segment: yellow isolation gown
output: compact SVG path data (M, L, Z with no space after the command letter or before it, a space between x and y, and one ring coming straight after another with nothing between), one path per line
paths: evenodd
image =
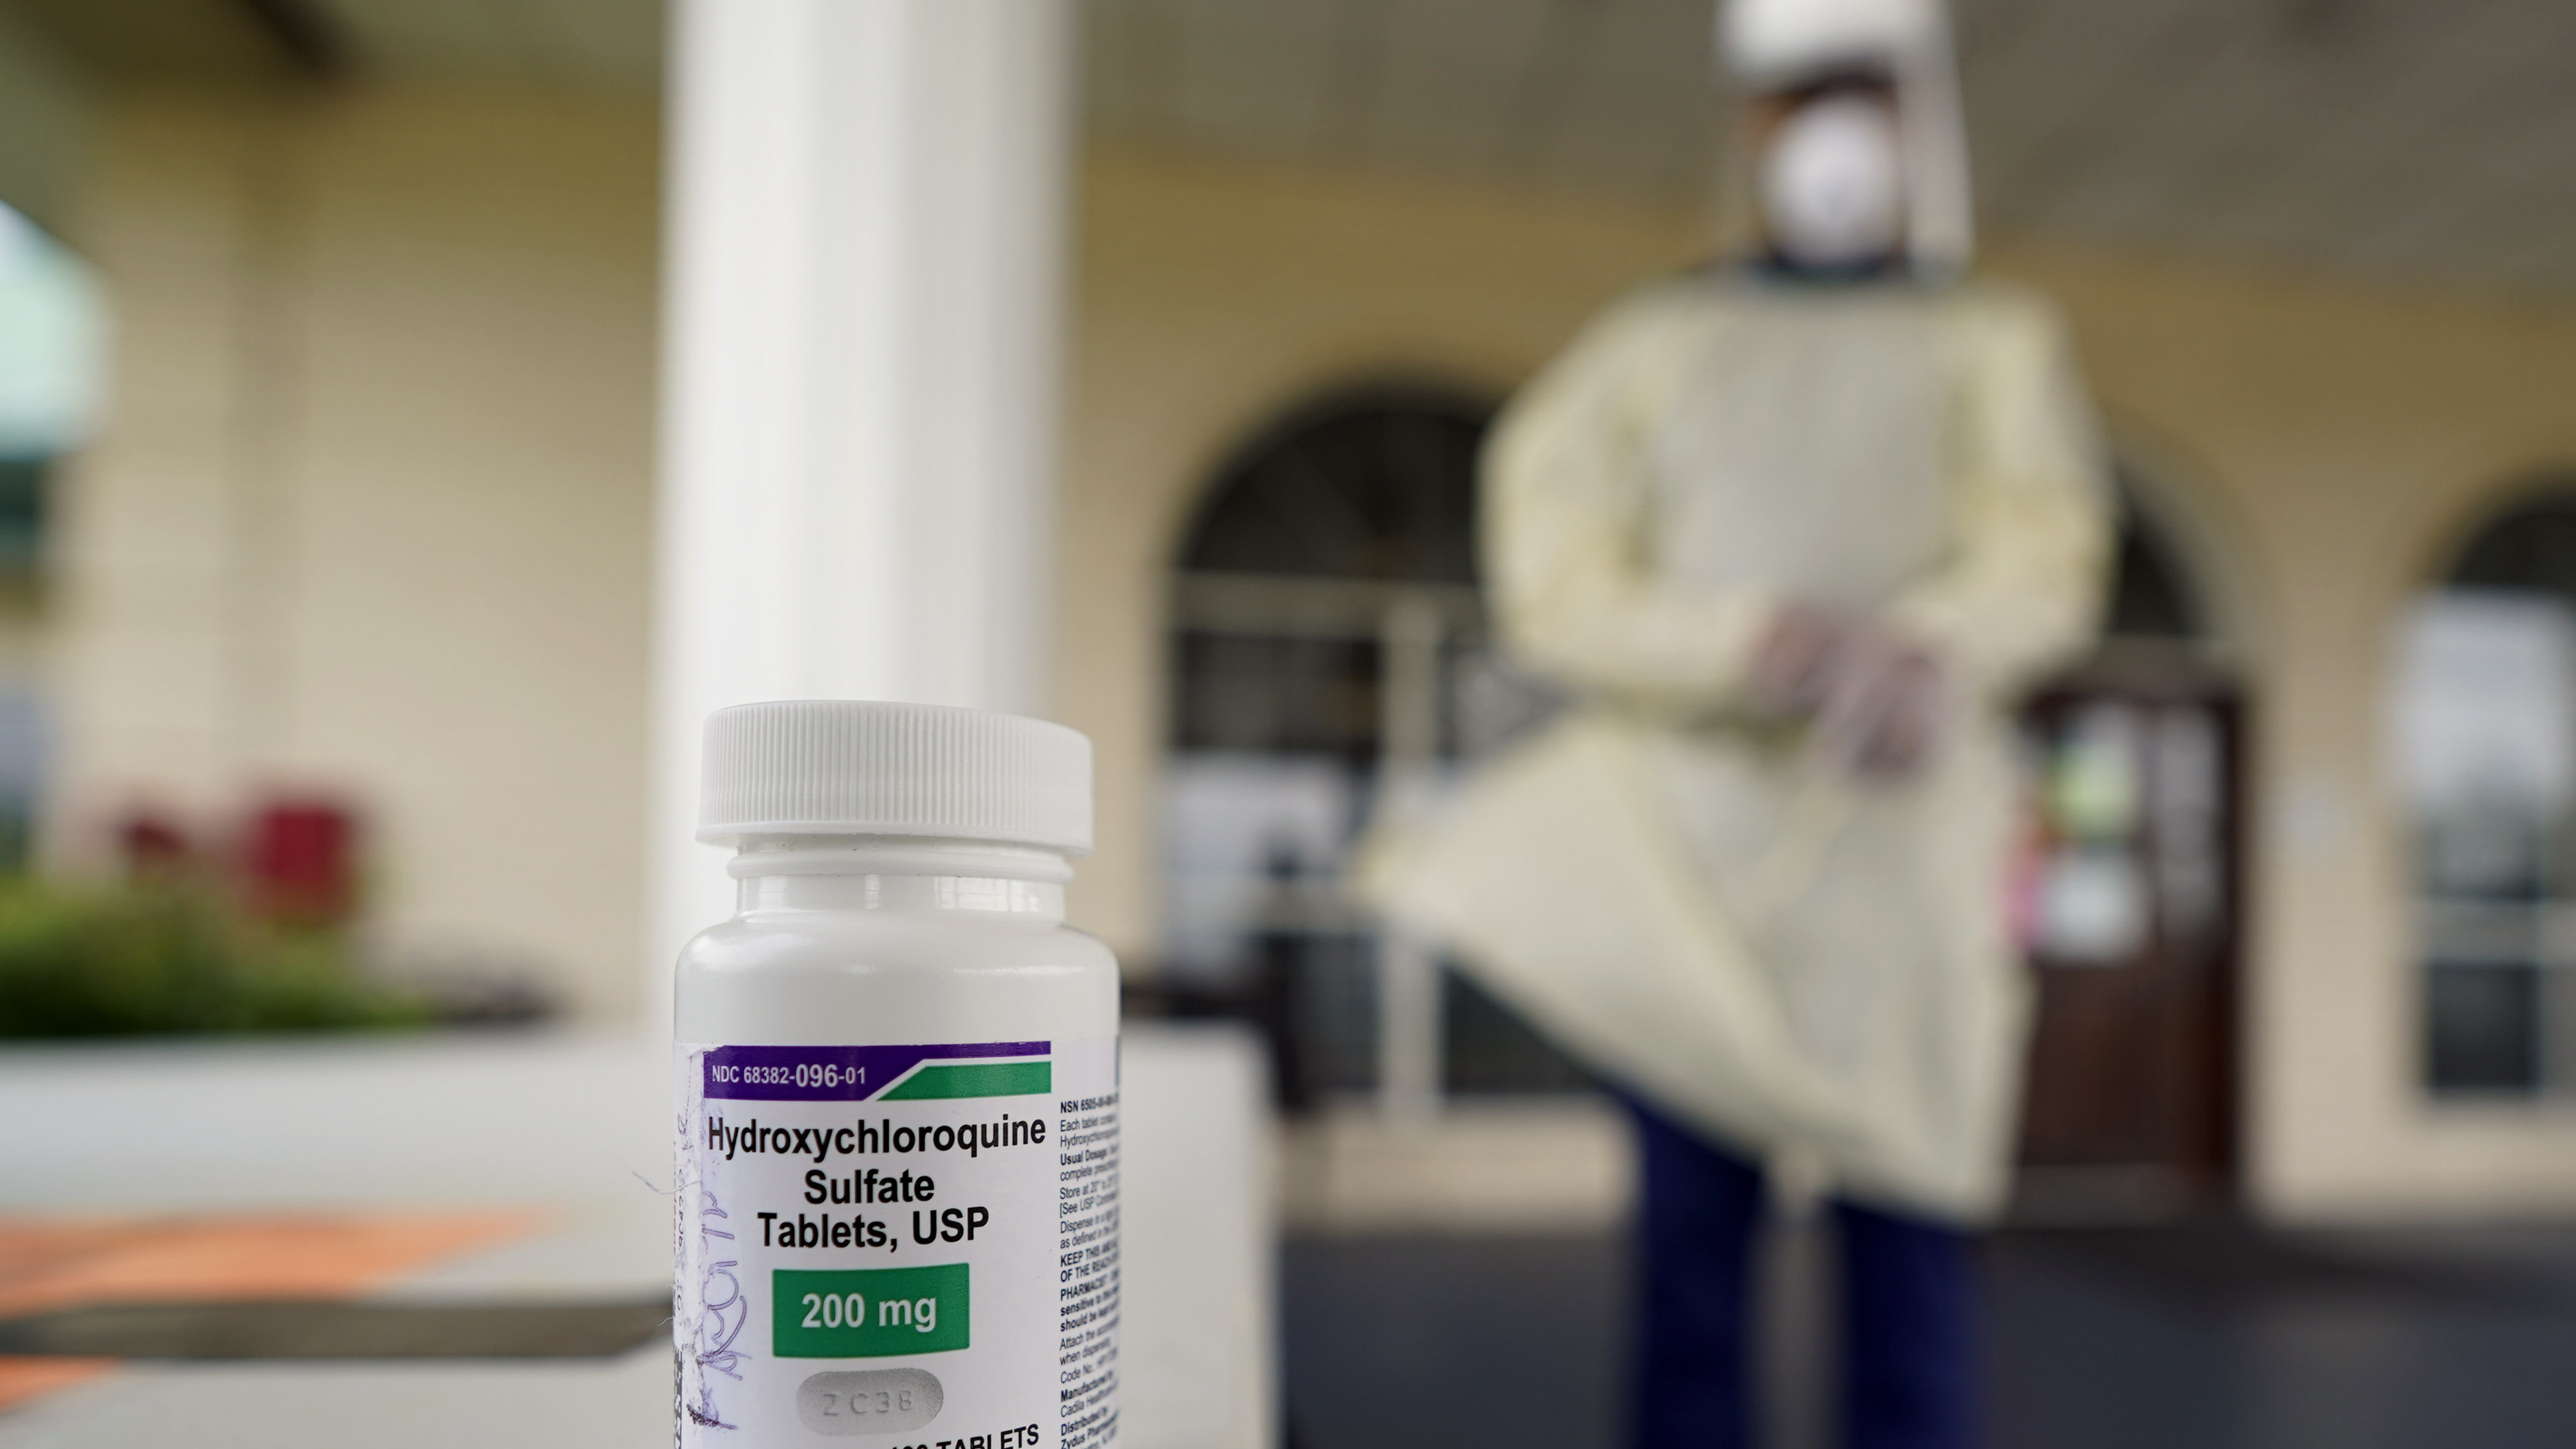
M1604 1076L1743 1153L1811 1153L1845 1196L1955 1222L1988 1216L2003 1198L2024 1038L2027 984L2006 933L2002 882L2014 814L2011 709L2018 688L2089 641L2108 559L2110 494L2095 425L2058 316L2037 296L1996 284L1801 284L1703 272L1649 287L1612 308L1521 393L1498 425L1485 457L1482 551L1500 635L1519 664L1574 692L1580 706L1492 762L1430 814L1389 824L1366 844L1355 877L1362 896L1398 926L1443 944L1488 988ZM1739 707L1742 682L1775 607L1787 599L1868 611L1930 645L1949 668L1947 732L1931 764L1900 784L1846 781L1792 730L1752 722Z

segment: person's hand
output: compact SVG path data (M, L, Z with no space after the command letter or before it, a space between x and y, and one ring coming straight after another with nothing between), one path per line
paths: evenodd
M1774 720L1802 720L1812 717L1825 705L1835 658L1847 648L1847 637L1864 621L1847 611L1794 601L1776 607L1756 651L1744 688L1744 703L1751 714Z
M1778 608L1758 649L1744 689L1747 709L1765 718L1808 721L1812 744L1835 766L1854 778L1896 782L1918 773L1939 749L1947 703L1947 676L1939 658L1927 647L1865 613L1794 601Z
M1943 743L1949 681L1937 654L1893 631L1881 628L1849 636L1827 671L1826 695L1811 724L1815 746L1848 776L1893 784L1917 775L1929 764Z
M1867 780L1896 782L1911 778L1928 765L1942 743L1946 682L1938 660L1926 651L1907 647L1841 673L1813 725L1817 746L1850 776Z

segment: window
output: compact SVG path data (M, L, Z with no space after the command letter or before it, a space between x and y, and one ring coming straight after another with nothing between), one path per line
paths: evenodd
M0 204L0 870L16 870L26 864L44 763L44 713L38 682L43 620L42 560L47 485L56 460L85 441L100 399L103 310L95 280L85 264L18 213Z
M2564 1084L2576 1066L2576 1040L2553 1020L2576 1002L2565 970L2576 958L2576 621L2576 477L2546 481L2476 530L2436 583L2409 606L2400 625L2391 706L2394 775L2411 822L2422 977L2424 1081L2437 1095L2531 1096Z

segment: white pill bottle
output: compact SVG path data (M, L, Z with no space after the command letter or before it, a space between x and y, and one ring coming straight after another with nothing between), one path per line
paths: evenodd
M675 1047L678 1093L675 1261L676 1443L769 1449L849 1435L870 1448L946 1444L962 1449L1090 1449L1117 1441L1119 970L1105 945L1064 925L1068 860L1091 847L1090 744L1079 732L1043 721L965 709L858 701L789 701L726 708L707 722L700 839L737 847L738 914L692 939L678 960Z

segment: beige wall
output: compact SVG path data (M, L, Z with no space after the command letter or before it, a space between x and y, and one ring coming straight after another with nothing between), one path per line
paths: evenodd
M2105 408L2169 493L2247 656L2254 720L2253 928L2247 984L2249 1181L2260 1203L2284 1215L2576 1207L2576 1119L2548 1109L2429 1107L2416 1091L2416 992L2398 851L2377 793L2377 703L2383 642L2399 601L2476 501L2534 463L2576 459L2576 312L2424 296L2250 272L2007 245L1991 263L2055 292L2071 311ZM1157 907L1154 779L1164 728L1163 581L1179 530L1217 458L1261 421L1338 380L1409 371L1505 389L1560 345L1582 318L1626 284L1694 258L1703 230L1694 216L1593 200L1129 153L1106 153L1087 172L1065 486L1058 713L1099 743L1103 845L1076 887L1076 916L1140 964L1151 963Z
M109 814L138 799L160 799L212 823L266 785L344 790L368 811L381 924L396 953L457 953L536 965L588 1012L624 1012L637 992L652 424L656 118L642 103L396 87L295 104L167 93L123 95L110 102L73 238L105 271L118 321L110 422L63 497L56 684L67 756L53 823L57 856L80 858Z

